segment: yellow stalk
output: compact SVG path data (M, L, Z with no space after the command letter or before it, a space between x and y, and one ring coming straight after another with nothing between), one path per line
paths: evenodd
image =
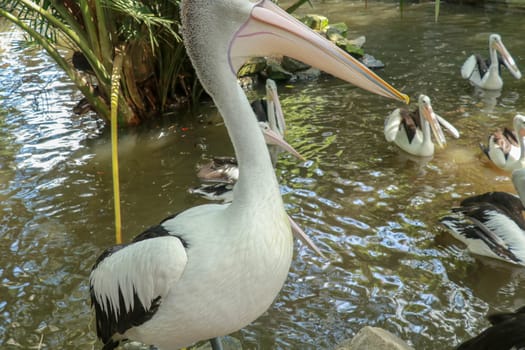
M123 57L123 52L122 48L116 48L113 62L113 66L111 80L111 120L112 172L113 181L114 203L115 225L115 239L117 244L122 243L121 222L120 200L119 177L118 148L118 105L120 85L122 67Z

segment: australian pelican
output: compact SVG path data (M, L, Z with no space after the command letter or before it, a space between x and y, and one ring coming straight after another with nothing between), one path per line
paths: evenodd
M418 100L418 109L411 112L405 108L397 108L386 118L384 126L384 133L385 137L388 142L393 142L406 152L412 155L424 157L431 157L434 153L434 144L432 141L431 132L433 133L439 146L443 147L446 143L445 137L441 128L441 125L457 139L459 137L459 133L455 127L434 112L432 108L430 98L422 93Z
M525 349L525 305L513 312L497 313L489 315L488 319L491 325L473 338L459 345L456 350L491 350L495 349L502 350L514 350Z
M517 79L521 79L521 73L512 57L507 50L503 43L499 34L491 34L489 37L489 59L485 60L478 54L471 55L464 63L461 69L461 74L464 79L469 79L472 84L480 88L490 90L498 90L502 88L503 84L500 74L500 63L503 63L508 69L513 76Z
M525 168L513 171L512 179L519 196L505 192L490 192L464 199L458 208L453 208L451 214L440 220L443 225L448 228L454 237L466 244L468 250L474 254L486 256L512 263L525 266L525 221L523 215L525 208L523 202L525 198Z
M108 248L97 260L90 275L90 295L95 312L97 333L106 350L114 348L121 340L128 339L156 345L161 350L175 349L208 339L232 333L248 325L268 309L281 289L287 277L292 258L293 244L290 223L285 212L278 184L265 142L248 100L236 79L236 73L247 57L283 54L302 61L379 95L408 102L408 97L392 87L342 50L308 28L269 0L182 0L180 4L183 39L191 61L204 88L213 99L223 118L234 148L239 167L239 178L234 189L234 200L228 204L205 204L185 210L138 235L132 242Z
M514 132L505 127L503 130L498 130L490 135L488 138L488 145L479 144L485 154L493 163L497 167L507 171L518 169L525 167L525 146L523 138L525 137L525 116L518 114L517 113L513 119Z

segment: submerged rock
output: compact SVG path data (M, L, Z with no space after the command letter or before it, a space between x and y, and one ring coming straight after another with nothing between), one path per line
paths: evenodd
M377 69L384 68L385 65L384 64L382 61L377 59L371 55L367 54L364 54L362 58L360 60L365 66L371 69Z
M293 73L306 70L310 68L310 66L302 62L286 56L284 56L281 62L281 67L289 72Z
M327 36L331 33L335 33L336 32L345 37L346 37L348 30L348 26L343 22L337 22L339 23L329 24L325 29Z
M263 57L252 57L241 67L238 73L239 78L240 77L257 74L261 72L265 69L267 65L267 60Z
M267 78L271 79L278 82L281 81L287 81L293 78L293 74L290 72L286 70L279 64L275 62L268 62L268 64L266 70L266 74Z
M414 350L407 343L395 335L381 328L368 326L364 326L351 340L345 342L338 346L335 350Z

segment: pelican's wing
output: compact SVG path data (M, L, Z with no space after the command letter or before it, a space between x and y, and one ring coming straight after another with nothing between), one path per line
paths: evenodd
M190 189L189 192L193 194L198 195L206 199L216 201L221 201L224 203L232 202L233 198L233 184L223 183L214 183L210 184L201 184L200 186L196 187Z
M473 73L474 71L478 69L477 64L477 60L475 55L471 55L464 63L461 69L461 74L464 79L469 79Z
M197 177L203 181L215 182L232 183L236 182L238 178L239 174L237 163L237 160L233 157L214 157L213 160L207 163L200 166L197 173Z
M507 163L509 154L512 147L507 141L507 140L499 130L490 135L489 140L487 151L486 153L489 158L497 167L501 168L505 168Z
M151 319L168 293L171 286L179 280L185 268L187 261L185 241L169 233L162 225L151 228L135 238L134 242L109 248L97 259L90 276L90 290L92 306L95 308L97 335L105 344L117 342L126 331L132 327L141 325Z
M389 142L393 142L396 138L401 126L402 120L401 111L401 107L395 110L385 119L384 130L385 139Z
M503 192L491 192L468 198L461 203L461 207L453 208L453 213L440 220L453 234L457 238L466 244L473 253L481 255L496 257L514 263L523 264L521 247L523 238L523 230L525 223L521 214L522 206L520 200L514 195Z

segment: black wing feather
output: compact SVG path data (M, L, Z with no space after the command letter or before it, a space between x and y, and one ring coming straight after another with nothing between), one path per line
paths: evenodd
M92 286L90 286L90 294L92 307L95 309L97 334L104 344L103 350L111 350L117 347L121 339L113 338L118 334L122 335L129 329L133 327L138 326L150 320L158 310L162 300L160 296L155 297L151 302L148 309L142 304L137 294L133 291L134 305L133 309L127 311L120 286L119 289L119 315L115 314L114 308L108 308L108 310L103 310L102 306L97 300ZM102 261L116 252L134 243L145 240L170 235L177 237L182 243L184 247L188 247L187 242L179 236L170 233L162 224L176 216L176 214L165 219L158 225L149 228L134 238L131 243L116 245L105 250L97 259L92 269L95 270Z
M525 349L525 307L522 307L513 313L501 313L490 315L488 318L492 325L477 336L469 340L458 346L457 350L521 350Z

